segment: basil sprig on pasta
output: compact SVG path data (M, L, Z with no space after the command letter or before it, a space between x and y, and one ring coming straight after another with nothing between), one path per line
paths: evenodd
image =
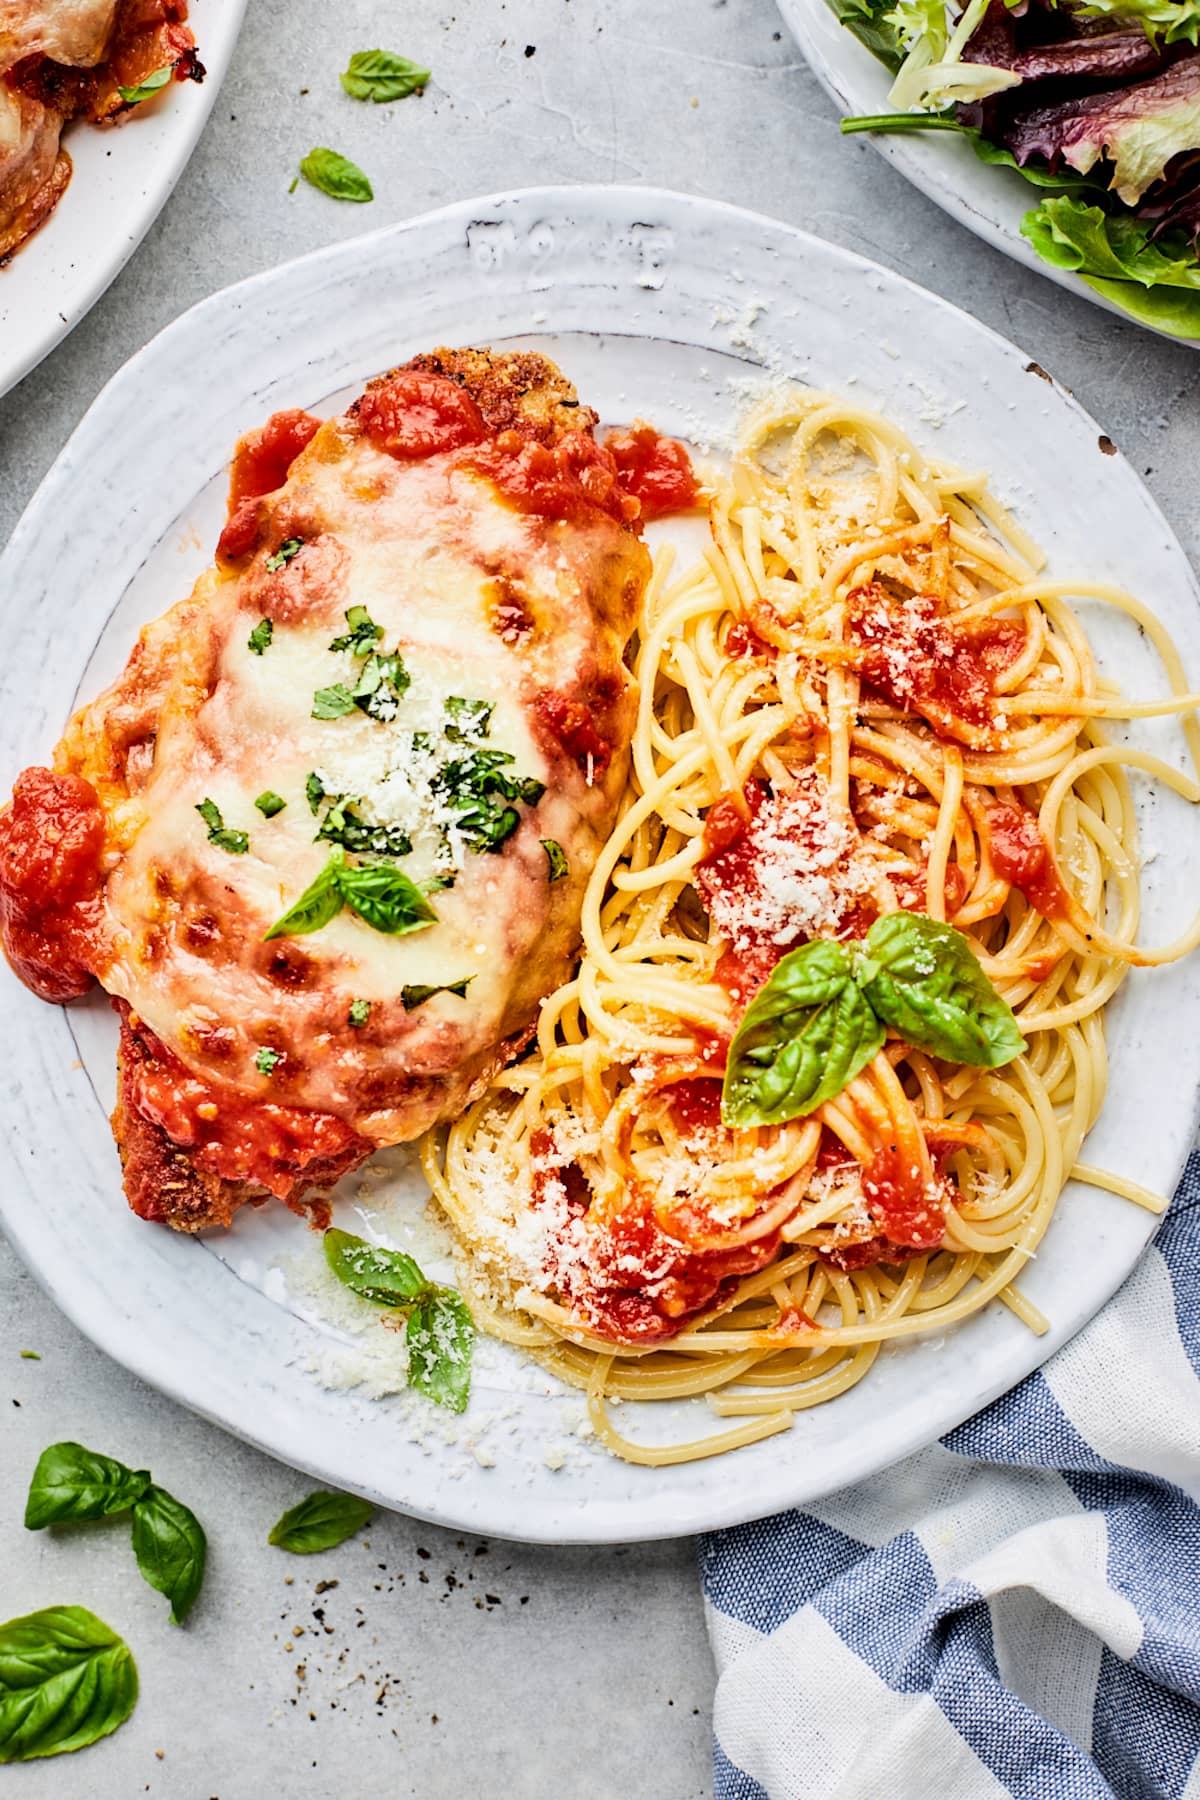
M888 1025L906 1042L944 1060L988 1068L1000 1067L1027 1048L1015 1017L989 981L963 933L922 915L899 912L879 918L861 944L818 939L786 955L753 999L730 1046L722 1096L722 1120L735 1128L781 1123L808 1114L841 1092L883 1047Z

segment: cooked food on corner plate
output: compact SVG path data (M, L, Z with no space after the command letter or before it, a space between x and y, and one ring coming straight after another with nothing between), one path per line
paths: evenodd
M412 1383L456 1410L467 1404L473 1328L518 1345L587 1394L598 1437L618 1454L652 1465L711 1454L770 1435L862 1379L885 1343L945 1328L998 1299L1036 1332L1047 1323L1019 1286L1070 1175L1157 1209L1157 1198L1078 1159L1105 1096L1104 1006L1131 967L1165 964L1200 943L1200 922L1164 949L1138 947L1138 848L1130 769L1200 801L1200 782L1108 732L1104 721L1177 714L1199 771L1197 708L1166 630L1141 601L1102 582L1060 580L980 478L930 460L888 420L808 389L772 393L747 419L729 471L710 471L706 553L676 573L669 516L653 562L641 526L696 501L686 450L643 425L603 440L565 378L540 355L438 350L380 378L338 419L282 412L240 442L217 560L188 599L143 632L121 681L71 720L51 768L26 771L0 821L0 912L9 962L46 999L69 1000L98 979L122 1015L117 1136L134 1210L189 1231L228 1224L238 1206L274 1195L323 1228L331 1186L378 1147L412 1139L455 1237L461 1295L428 1281L410 1255L330 1229L324 1256L341 1283L406 1326ZM1099 679L1073 598L1123 611L1159 651L1174 697L1133 704ZM646 1445L616 1431L607 1401L699 1396L725 1426L690 1442Z
M1016 169L1041 192L1021 228L1042 259L1070 271L1134 318L1183 339L1200 339L1200 0L910 0L827 0L836 15L895 75L888 114L845 119L843 131L949 131L965 136L983 161Z
M64 126L77 117L99 124L119 121L175 81L202 81L204 74L188 24L188 0L0 0L0 267L47 220L71 180L71 158L60 141Z

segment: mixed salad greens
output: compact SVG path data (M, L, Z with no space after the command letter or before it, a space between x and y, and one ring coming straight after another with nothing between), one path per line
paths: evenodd
M1014 168L1043 193L1022 221L1022 232L1047 262L1069 270L1138 321L1180 338L1200 339L1200 0L948 0L827 0L836 15L894 74L889 113L843 120L842 131L950 131L965 137L981 160Z

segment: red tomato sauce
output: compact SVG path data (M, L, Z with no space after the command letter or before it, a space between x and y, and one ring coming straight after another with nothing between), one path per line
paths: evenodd
M581 769L588 770L589 760L593 777L601 777L607 769L612 755L612 745L598 731L593 710L581 701L571 700L554 689L541 689L534 696L533 711L544 732L566 751ZM599 705L604 703L604 696L598 696Z
M875 1229L869 1237L830 1246L820 1252L822 1260L847 1273L879 1262L899 1264L940 1245L945 1233L945 1212L937 1197L937 1189L926 1184L921 1163L907 1160L894 1143L881 1146L862 1173L863 1194ZM857 1162L834 1133L823 1127L816 1165L819 1169L854 1168ZM949 1142L941 1149L942 1158L951 1154L958 1142ZM939 1166L939 1154L935 1148L934 1165Z
M860 649L859 670L867 685L895 706L920 713L944 731L956 721L975 727L991 727L995 715L1004 711L1004 698L996 693L996 681L1024 652L1029 638L1022 622L997 617L959 624L941 614L938 601L931 596L915 594L901 603L875 582L850 592L846 614L847 640Z
M740 1276L757 1271L775 1256L780 1238L777 1231L754 1243L725 1250L692 1254L662 1231L649 1206L628 1208L611 1221L598 1241L595 1258L586 1273L586 1286L569 1296L598 1335L620 1342L642 1344L668 1339L684 1329L690 1319L728 1294Z
M231 471L228 519L217 545L217 556L234 561L253 552L259 542L262 497L282 487L294 462L311 441L322 422L299 408L274 413L263 426L243 436L238 443Z
M747 621L737 620L730 626L724 641L724 648L727 655L733 658L761 658L771 655L771 647Z
M1047 919L1068 917L1072 909L1070 897L1061 879L1054 856L1042 833L1036 817L1021 805L996 801L987 808L987 835L993 866L999 876L1021 891L1034 909Z
M649 426L637 425L630 432L608 435L603 446L614 461L621 488L639 501L642 520L649 520L694 507L698 502L698 486L687 449L677 440L660 436Z
M715 1076L711 1078L690 1078L671 1084L666 1091L672 1112L685 1131L715 1130L721 1127L721 1079Z
M141 1042L153 1042L154 1058L126 1070L124 1093L126 1100L176 1144L192 1150L195 1165L213 1175L258 1186L284 1200L290 1194L298 1174L314 1162L338 1156L358 1143L357 1134L335 1116L271 1102L248 1099L192 1073L169 1049L140 1026Z
M632 524L640 518L641 503L621 487L614 457L585 432L566 433L551 447L525 438L513 430L504 430L489 444L463 454L462 465L488 476L507 500L522 511L555 521L578 522L602 510L619 523Z
M16 780L10 805L0 815L0 939L13 970L26 985L44 999L61 1002L82 995L91 986L95 920L100 882L100 857L104 840L104 817L94 788L82 778L37 767L25 770Z
M382 451L403 460L417 460L482 442L489 434L484 418L473 398L451 378L428 370L410 369L398 371L371 383L353 410L366 436Z

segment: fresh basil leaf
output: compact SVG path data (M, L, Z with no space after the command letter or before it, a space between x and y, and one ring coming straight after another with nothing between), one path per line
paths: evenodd
M569 871L568 859L561 845L555 840L544 839L540 841L548 859L549 869L548 879L552 884L565 877Z
M254 800L255 807L267 818L274 817L285 808L286 802L281 796L271 790L266 790Z
M335 637L328 647L334 652L350 651L357 656L367 655L374 643L383 636L382 628L375 624L365 606L354 605L344 613L349 628L348 632Z
M341 1282L363 1298L394 1308L410 1304L424 1292L428 1285L417 1263L406 1253L372 1245L364 1239L331 1227L323 1235L325 1257L329 1267Z
M324 786L319 776L314 772L309 772L306 778L305 791L310 810L315 817L318 811L320 803L325 794Z
M133 1507L132 1543L139 1569L149 1585L169 1599L171 1622L181 1624L194 1603L202 1585L206 1565L207 1541L203 1527L190 1509L161 1487L152 1484Z
M296 556L303 547L304 540L293 537L283 541L275 552L266 560L266 567L269 572L276 572Z
M374 197L370 181L364 172L352 161L328 147L318 146L309 152L299 163L300 173L306 181L331 197L341 201L363 203L372 201Z
M513 803L519 800L530 806L537 803L545 791L544 784L534 778L521 778L507 772L516 759L510 752L479 748L441 767L432 779L432 790L457 812L456 828L475 851L497 852L520 825L520 817Z
M393 52L378 49L353 53L348 69L339 76L340 83L347 94L359 101L373 101L378 104L399 100L423 89L431 80L431 71L410 60Z
M466 1410L470 1393L471 1367L475 1330L471 1315L461 1296L452 1289L439 1287L419 1298L409 1314L406 1330L409 1384L435 1402L458 1413Z
M454 696L448 696L445 702L446 721L443 727L443 734L450 741L460 743L472 743L488 736L491 718L494 711L494 703Z
M295 1554L310 1554L335 1548L361 1530L373 1515L375 1509L369 1502L348 1494L317 1490L284 1513L269 1534L268 1543Z
M963 933L919 914L897 912L878 919L865 939L866 956L858 972L858 980L875 1013L910 1044L949 1061L990 1068L1002 1066L1027 1048L1013 1013L989 981Z
M264 941L283 936L307 935L324 927L342 910L343 901L338 882L344 852L335 848L327 865L297 900L265 934Z
M283 1059L283 1054L269 1047L264 1046L257 1050L254 1060L255 1066L259 1073L268 1077Z
M347 715L357 709L354 694L343 684L339 683L314 691L311 715L314 719L329 720L336 719Z
M96 1616L82 1607L52 1607L0 1623L0 1763L22 1762L80 1750L116 1730L132 1714L138 1695L137 1669L127 1644Z
M128 1509L150 1486L150 1471L131 1469L119 1462L70 1440L53 1444L42 1452L34 1471L26 1503L24 1523L28 1530L39 1530L51 1524L73 1521L93 1520Z
M159 68L144 78L142 82L134 87L118 86L118 92L123 102L129 105L137 105L152 97L163 89L171 79L174 67L173 63Z
M391 935L400 935L427 928L438 916L424 894L408 876L389 863L340 867L337 877L339 893L347 905L374 930Z
M261 656L270 645L273 637L273 620L264 617L256 625L251 632L248 639L248 647L253 654Z
M406 1011L411 1011L439 993L445 993L465 998L467 988L475 977L471 976L451 984L431 985L412 984L401 987L402 1003Z
M331 803L313 841L328 841L339 844L353 853L392 857L404 856L412 851L412 840L399 825L370 825L357 814L354 803L340 796L328 796Z
M206 825L209 842L231 854L244 854L249 848L249 837L245 831L225 827L220 810L210 798L206 798L194 807Z
M348 1024L354 1028L361 1028L368 1023L372 1003L364 999L356 998L350 1004L348 1015Z
M779 1123L808 1114L840 1092L882 1048L886 1035L854 979L854 956L846 944L818 939L785 955L749 1005L729 1049L722 1098L723 1122L736 1128Z

